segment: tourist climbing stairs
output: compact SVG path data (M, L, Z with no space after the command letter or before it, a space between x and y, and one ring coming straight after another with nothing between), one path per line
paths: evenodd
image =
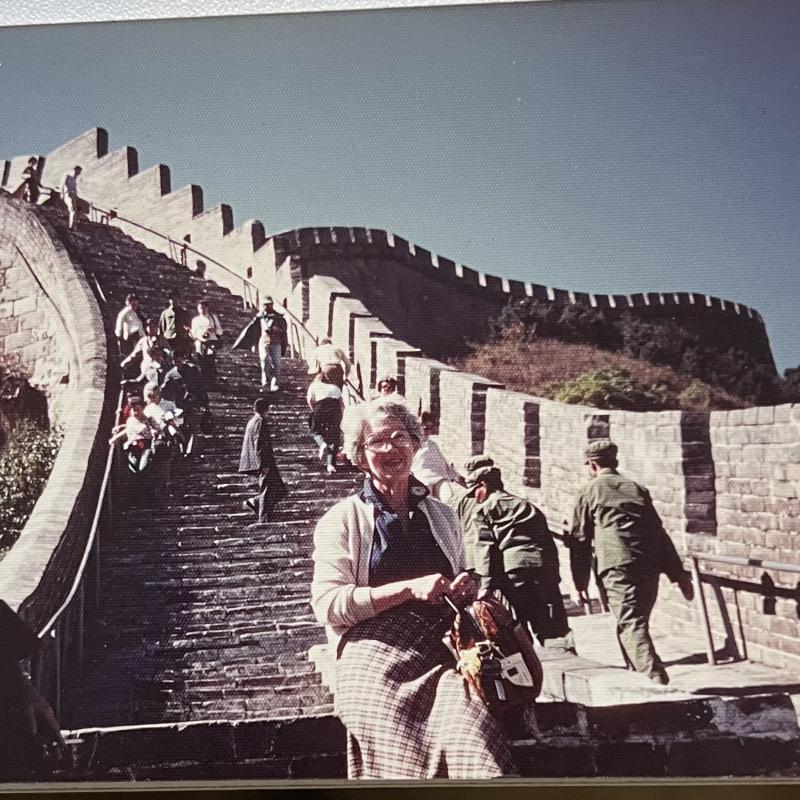
M274 521L260 525L241 504L254 493L253 479L237 472L243 430L261 389L257 356L248 351L232 351L229 345L254 313L230 292L136 242L114 227L90 223L69 234L58 211L42 208L76 262L82 264L98 292L109 334L127 293L136 291L146 317L158 317L173 289L189 310L204 296L226 331L217 355L219 387L209 393L214 421L213 434L196 436L190 456L173 462L170 499L165 508L128 507L125 497L115 503L113 532L101 541L101 589L97 616L89 619L85 668L63 700L62 724L68 728L167 721L318 714L330 711L331 698L307 658L308 649L325 638L309 606L313 525L327 508L354 488L358 475L349 469L327 476L308 433L305 394L309 378L305 362L287 359L269 417L277 462L291 494L277 508Z

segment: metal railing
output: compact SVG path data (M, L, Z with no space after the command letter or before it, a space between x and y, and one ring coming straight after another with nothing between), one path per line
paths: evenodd
M51 657L54 664L54 684L51 688L51 697L56 715L61 713L62 679L65 663L71 651L78 669L82 665L84 652L85 608L88 581L91 576L93 587L93 605L96 610L99 603L100 585L100 552L102 532L113 524L112 509L113 501L115 446L109 445L98 498L84 551L70 588L62 604L37 634L42 643L31 663L31 676L38 689L42 690L43 674L47 660ZM114 417L118 423L122 410L123 394L120 390ZM86 570L91 560L95 568L91 571Z
M692 582L697 613L703 627L707 661L711 666L719 663L703 584L711 587L720 603L720 616L726 640L723 650L728 652L733 659L748 659L746 636L738 595L742 591L776 597L784 597L797 602L800 609L800 582L795 590L777 586L768 577L762 577L761 586L712 572L703 572L698 565L700 561L731 566L757 568L800 575L800 565L764 559L736 556L709 554L690 550L686 556L690 561ZM741 647L737 643L724 601L720 593L722 587L732 589L736 620ZM602 581L597 572L596 562L593 558L591 570L598 596L601 612L609 612L609 607ZM566 526L560 531L550 528L552 537L566 545L568 536ZM592 614L592 598L587 595L581 603L585 614Z
M168 257L177 263L188 268L188 253L195 255L198 263L211 264L233 278L235 283L241 283L241 295L244 308L261 308L261 291L258 286L225 264L192 246L189 241L175 239L169 235L156 230L129 218L122 216L115 210L102 207L91 201L81 198L88 209L89 218L94 222L107 225L114 221L131 226L167 243ZM301 319L288 309L286 305L278 302L274 304L280 307L291 323L288 339L289 350L292 358L305 358L306 344L310 341L316 346L319 339L311 333ZM41 190L50 192L52 196L60 196L59 190L53 187L41 186ZM269 241L274 237L267 237L265 241Z
M703 590L703 581L716 590L724 586L732 589L738 629L741 642L741 657L747 660L747 648L745 632L738 597L738 591L754 592L758 590L752 584L712 573L703 573L699 566L699 561L743 567L748 567L795 574L800 574L800 565L769 560L727 555L708 554L691 550L687 555L691 562L691 569L698 614L703 624L708 664L716 665L718 662L706 599ZM733 630L727 615L727 608L720 606L720 612L726 635L726 649L732 650L734 659L739 655ZM782 589L773 585L770 593L794 599L800 604L800 591ZM765 592L764 582L762 578L761 594Z
M41 692L49 663L52 664L53 683L49 692L56 715L61 715L62 679L68 658L80 669L84 656L85 610L87 592L93 592L92 603L96 610L99 603L101 575L100 570L100 553L102 533L113 525L114 474L116 447L110 444L89 534L82 557L64 601L37 634L42 644L31 660L31 675L35 685ZM190 251L200 260L212 264L241 282L244 308L260 308L260 291L257 286L217 260L192 247L185 241L178 242L168 236L85 200L94 221L105 225L114 220L136 227L167 242L172 260L186 266L185 254ZM276 303L289 319L288 348L292 358L304 358L308 342L317 345L318 340L298 318L282 303ZM120 422L124 394L121 390L118 397L114 423ZM107 300L96 277L92 275L99 298L107 306ZM93 569L88 569L91 562Z

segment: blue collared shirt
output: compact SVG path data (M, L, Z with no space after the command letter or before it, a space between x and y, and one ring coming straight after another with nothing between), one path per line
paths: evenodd
M440 573L451 579L454 577L451 564L433 536L427 516L418 508L419 504L429 493L426 487L412 477L409 482L408 523L405 533L399 515L390 509L384 497L375 489L370 476L366 476L359 498L374 506L375 527L369 565L369 586L374 587L433 574Z

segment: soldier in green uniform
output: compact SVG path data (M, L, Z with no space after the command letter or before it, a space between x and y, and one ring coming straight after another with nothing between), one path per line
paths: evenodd
M656 600L660 573L665 573L670 580L678 584L687 601L693 598L692 583L646 489L617 472L617 446L607 438L591 442L585 453L591 479L577 496L569 542L574 551L589 552L593 539L597 563L598 574L607 594L609 606L617 621L617 636L628 666L647 675L654 682L665 685L670 682L667 673L655 650L649 631L649 619ZM586 557L578 559L585 564L591 561Z
M475 513L479 504L475 498L476 486L467 487L455 484L453 493L446 502L456 511L461 527L465 550L465 563L468 570L474 570L475 559L474 548L475 535L472 529ZM470 465L476 460L473 459L467 462L466 470L470 472Z
M574 651L574 645L559 587L560 577L557 551L544 514L528 501L505 491L500 470L489 457L479 456L465 463L467 492L455 501L465 540L468 568L472 568L480 579L480 595L499 590L514 610L522 624L528 623L541 644L555 645Z

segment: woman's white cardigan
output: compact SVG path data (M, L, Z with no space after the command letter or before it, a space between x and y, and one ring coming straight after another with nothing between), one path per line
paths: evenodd
M327 635L332 648L336 648L343 633L350 627L377 614L372 604L371 589L368 585L370 557L375 531L374 505L364 501L357 495L352 495L333 506L318 522L314 535L314 576L311 589L313 610L318 620L326 625ZM464 570L465 560L464 546L455 510L431 497L425 497L418 506L428 519L433 536L450 563L456 575ZM409 561L415 557L415 553L408 552Z

